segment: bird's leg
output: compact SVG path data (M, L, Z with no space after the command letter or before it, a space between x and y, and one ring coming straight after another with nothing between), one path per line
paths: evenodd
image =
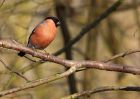
M33 45L32 49L34 52L34 54L32 56L34 57L36 55L37 49L36 50L34 46Z

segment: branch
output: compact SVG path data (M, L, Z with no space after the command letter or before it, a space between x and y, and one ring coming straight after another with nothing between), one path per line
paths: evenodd
M104 62L108 62L120 57L124 57L131 54L135 53L140 52L140 50L131 50L129 51L123 52L113 56L114 57L112 57L108 59L103 61Z
M26 83L26 84L16 88L8 89L10 90L1 91L0 93L0 97L10 94L21 91L27 89L36 87L41 85L44 84L57 80L67 76L71 74L77 70L78 66L74 66L70 68L70 69L63 73L52 77L50 78L46 77L48 78L40 79L38 80L30 83Z
M0 62L4 65L4 67L10 71L10 72L14 73L28 82L30 81L20 73L11 69L12 68L8 67L6 63L0 58Z
M122 1L123 0L119 0L117 1L109 8L103 13L95 20L89 24L82 28L82 30L80 32L75 38L70 41L69 42L66 46L65 44L65 47L64 47L56 52L56 53L53 54L55 55L59 55L60 54L73 45L83 37L86 33L94 28L103 20L107 17L113 12L121 5Z
M29 48L22 46L21 44L13 43L9 41L4 40L0 40L0 47L6 48L9 49L17 50L18 51L22 51L35 57L42 59L43 61L47 61L56 63L62 65L66 67L72 67L73 65L77 65L77 64L81 66L79 68L83 67L92 68L103 70L111 71L115 71L120 72L129 73L133 74L138 75L140 74L140 68L138 67L124 65L118 64L105 63L103 62L83 60L78 61L72 60L68 60L54 56L49 54L45 54L41 52L37 52Z
M6 40L0 40L0 47L14 50L18 51L22 51L35 57L42 59L43 61L47 61L55 63L68 67L70 67L71 68L67 71L61 74L59 74L50 78L40 79L34 82L26 83L26 84L16 88L8 89L10 90L1 91L0 94L1 97L5 95L11 94L16 92L31 88L33 88L40 85L54 81L67 76L70 75L80 68L85 67L89 68L93 68L102 70L113 71L127 73L138 75L140 75L140 68L137 67L124 65L112 64L102 62L92 61L85 61L83 60L79 61L69 60L63 59L52 55L41 53L43 52L37 52L29 48L25 47L20 44L11 42L12 41Z
M106 87L102 87L91 90L85 91L78 93L73 94L69 96L64 97L61 99L76 99L82 96L91 96L89 95L93 94L101 92L112 91L121 91L119 90L124 91L140 91L140 87L136 86L124 86L120 87L110 86L104 86Z
M139 52L140 52L140 50L129 50L131 51L126 51L115 55L108 59L101 61L105 63L106 63L120 57L124 57L128 55L133 54ZM89 69L90 69L92 68L88 68L84 67L85 68L81 68L77 70L77 72ZM85 54L79 50L78 50L80 54L84 54L83 55ZM89 59L88 56L87 59ZM76 48L76 50L77 50L77 49Z

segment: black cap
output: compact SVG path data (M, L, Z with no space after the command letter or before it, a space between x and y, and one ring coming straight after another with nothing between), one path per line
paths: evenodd
M47 19L52 19L54 22L56 26L56 27L61 25L60 20L56 17L51 16L46 18L45 17L45 21Z

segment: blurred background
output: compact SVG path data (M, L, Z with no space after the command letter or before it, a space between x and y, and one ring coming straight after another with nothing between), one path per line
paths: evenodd
M117 0L0 0L0 39L13 39L25 46L26 46L29 36L35 26L47 16L58 16L62 23L62 26L58 28L58 32L56 38L45 50L49 53L55 53L65 45L73 38L78 35L82 28L93 21ZM140 49L140 0L124 0L119 8L108 17L100 23L97 27L93 29L80 39L75 45L71 47L62 54L57 57L61 57L72 60L95 60L100 61L105 60L116 54L129 50ZM140 85L139 77L131 74L127 74L107 71L92 69L82 71L78 72L72 75L67 78L60 79L51 83L34 88L23 91L10 95L4 97L1 99L58 99L76 92L79 92L103 86L115 86ZM64 72L67 68L56 64L47 62L43 63L33 62L23 57L18 57L16 51L0 48L0 56L7 65L14 70L23 74L27 78L31 81L36 80L41 78L50 77L58 73ZM24 84L26 81L20 77L12 73L5 68L1 62L0 65L0 91L16 87ZM115 92L107 92L94 94L89 97L83 97L79 99L138 99L140 96L140 94L136 92L126 92L119 91ZM136 53L130 55L123 58L119 58L112 61L114 63L121 64L125 64L135 66L139 66L140 62L140 53ZM31 59L38 60L40 59L34 58L28 55Z

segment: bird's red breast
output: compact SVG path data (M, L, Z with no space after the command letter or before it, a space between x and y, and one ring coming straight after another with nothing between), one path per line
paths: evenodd
M58 18L56 17L48 17L46 18L45 19L45 20L35 27L35 28L31 34L28 41L27 47L31 48L42 49L46 48L54 39L56 34L56 29L59 25L60 27L60 22ZM23 56L27 53L21 51L17 54L22 57Z
M55 38L56 32L56 26L53 20L49 19L46 20L37 26L34 30L29 39L28 46L30 47L34 47L38 49L43 49L47 47L53 40Z

